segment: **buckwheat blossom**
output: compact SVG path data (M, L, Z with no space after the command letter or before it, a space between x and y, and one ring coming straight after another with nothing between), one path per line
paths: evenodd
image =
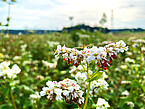
M127 69L127 65L121 65L120 68L123 69Z
M74 66L72 66L69 72L70 74L71 72L71 76L75 77L76 73L79 72L84 72L84 68L80 65L78 67ZM85 64L84 67L86 67Z
M7 62L5 61L1 63L0 64L0 77L6 78L13 79L17 77L17 74L19 74L21 70L16 64L12 66L11 70L9 67L10 63L11 62Z
M141 47L141 51L145 52L145 47Z
M84 90L87 89L88 83L84 81L88 78L87 77L86 73L83 73L79 72L75 75L75 79L76 79L78 84L82 87L80 88Z
M127 55L132 56L133 55L132 52L126 52Z
M129 94L129 93L126 89L123 93L122 91L122 95L128 96Z
M99 48L95 46L94 46L91 48L84 47L84 49L79 51L75 48L69 48L64 45L62 48L61 45L58 45L56 50L55 51L55 58L58 59L59 59L59 56L62 55L64 61L67 61L68 64L73 63L76 67L85 60L88 63L90 63L95 60L96 62L97 60L97 63L98 67L103 68L105 70L109 67L113 59L116 57L117 53L127 51L128 49L128 48L125 43L121 40L121 41L114 43L110 43L107 45L103 47L99 47Z
M12 58L14 59L12 60L21 60L23 58L20 56L16 56Z
M102 73L102 76L97 80L92 81L91 84L89 95L91 97L97 97L97 96L99 93L100 92L104 90L107 90L109 85L108 84L105 80L105 78L109 78L108 77L105 73L106 72L100 71L98 72ZM71 76L75 77L75 78L77 82L81 87L82 90L86 90L87 91L88 86L88 82L84 81L87 79L87 73L81 65L80 65L77 67L73 66L70 73L72 74L73 72L73 75ZM88 70L90 75L94 73L90 70Z
M52 69L56 68L57 64L57 62L53 63L50 63L46 61L42 60L43 65L49 68L53 68Z
M106 100L101 98L98 98L98 100L96 106L97 106L96 109L107 109L109 106L110 108L110 106Z
M96 82L95 80L91 82L90 90L89 95L91 97L97 97L97 96L99 93L100 92L104 90L107 90L109 85L108 84L105 80L101 79L98 79Z
M59 82L55 81L49 81L45 84L48 86L42 88L42 91L40 93L41 96L48 96L46 97L52 101L57 100L59 101L63 99L64 100L68 103L70 103L74 102L81 107L81 106L84 102L84 98L82 97L83 93L83 92L84 91L80 90L80 86L76 83L76 81L68 79L64 79L64 80Z
M132 41L132 42L139 43L145 43L145 40L141 39L135 39L133 40Z
M106 76L105 72L99 71L103 73L102 77L100 77L100 79L92 81L91 84L90 88L89 97L97 97L97 96L99 93L100 92L104 90L107 90L109 85L108 84L105 80L106 77L107 79L107 74ZM77 80L77 82L81 87L82 90L86 90L87 93L88 83L84 81L87 79L87 73L86 72L84 73L78 72L76 73L78 74L74 75L76 80Z
M132 45L134 48L139 47L143 44L145 44L145 40L141 39L137 39L135 40L135 39L131 41L135 44Z
M48 46L52 47L55 46L59 44L59 42L49 41L46 42L50 45Z
M130 84L131 82L132 81L127 81L123 80L125 81L121 81L121 84Z
M27 44L24 44L20 46L21 50L24 51L25 51L26 47L27 49Z
M125 62L131 63L135 63L135 60L133 59L127 58L126 57Z
M118 68L113 69L116 71L120 71L120 69Z
M104 41L100 43L98 44L100 45L105 45L111 43L111 41Z
M35 94L31 94L30 97L32 99L40 99L41 97L39 94L39 92L35 92Z
M70 72L75 79L76 79L79 86L78 89L81 87L81 89L87 92L84 108L85 109L86 109L88 97L97 97L98 94L104 90L107 90L109 85L108 84L105 80L106 77L107 79L107 75L104 73L106 72L98 71L100 67L101 68L105 70L107 70L111 63L115 58L120 51L122 53L128 50L128 48L125 43L121 40L121 41L114 43L110 43L107 45L103 47L98 47L94 46L91 48L85 47L84 46L82 50L78 50L75 48L69 48L64 45L65 46L58 45L56 50L54 54L56 59L59 59L60 56L62 56L63 60L67 62L67 64L74 64L74 66ZM49 88L52 84L42 89L43 91L39 93L44 96L44 95L48 95L47 98L53 101L54 99L60 100L64 98L66 102L71 103L73 99L71 98L77 98L77 101L77 103L79 106L83 104L84 98L80 96L78 98L78 94L75 92L73 92L74 90L72 86L67 87L67 91L64 87L63 89L60 83L62 82L57 82L56 87L52 87L52 90ZM108 102L107 102L103 99L99 98L101 99L98 99L97 108L98 109L106 108L109 107ZM97 71L95 72L89 70L89 65L91 62L95 62L98 66L99 67ZM56 89L54 88L59 88L60 89L55 92ZM97 75L100 78L95 79ZM73 94L70 98L70 94L73 93ZM81 92L81 96L83 94L82 90ZM58 83L59 86L57 86ZM66 90L64 91L63 91L64 89ZM57 95L58 97L58 98L56 97ZM99 75L96 74L98 73ZM69 85L64 85L67 86Z
M35 92L35 94L30 94L30 98L32 102L33 103L37 103L35 102L41 98L41 96L39 94L39 92Z
M133 108L134 107L134 103L132 102L127 102L127 106L128 105Z

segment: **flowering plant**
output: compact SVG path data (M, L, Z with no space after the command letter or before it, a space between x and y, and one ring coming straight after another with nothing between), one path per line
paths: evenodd
M21 70L16 64L11 67L13 68L8 67L10 66L10 62L9 62L3 61L5 62L0 63L0 79L1 77L4 78L6 86L7 84L8 86L12 100L13 101L14 109L17 109L16 106L14 97L12 92L13 86L14 86L16 82L13 80L17 77L17 73L18 75L21 71Z
M5 80L6 78L11 80L17 77L17 74L19 74L21 70L16 64L12 66L12 68L9 67L10 63L11 62L7 62L5 61L1 63L0 64L0 77L3 77Z
M53 81L54 82L49 81L46 83L47 87L44 87L40 93L42 97L43 96L47 95L47 98L53 101L56 99L56 100L60 100L63 98L66 102L71 103L73 100L80 108L84 102L83 94L83 90L85 92L86 90L86 94L85 103L83 109L86 109L87 107L88 98L96 95L101 91L105 89L107 89L108 84L105 80L106 75L105 72L101 71L100 69L106 70L110 65L113 59L116 57L117 53L126 51L128 50L128 46L121 40L121 41L114 43L110 43L107 45L103 47L98 47L94 46L91 48L84 47L82 50L78 50L75 48L69 48L64 45L62 48L61 45L58 45L56 50L54 54L56 59L59 59L59 56L62 56L64 61L67 61L68 64L72 64L71 63L75 65L75 69L81 66L82 72L79 72L75 75L74 75L77 82L73 80L67 79L64 80L59 82ZM96 63L98 67L96 71L94 72L90 70L89 69L89 65L93 62L95 62ZM96 105L97 109L99 109L98 105L97 107ZM105 103L104 106L106 106Z

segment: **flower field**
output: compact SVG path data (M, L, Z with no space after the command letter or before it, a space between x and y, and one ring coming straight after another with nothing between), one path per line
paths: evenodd
M85 31L84 29L79 31L74 31L69 33L65 32L58 32L46 34L25 34L11 35L1 34L0 37L0 109L108 109L145 109L145 32L129 32L111 33L105 34L98 31L94 32Z

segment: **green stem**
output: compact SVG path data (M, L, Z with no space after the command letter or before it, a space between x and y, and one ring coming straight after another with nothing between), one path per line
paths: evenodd
M85 102L84 107L83 109L86 109L87 108L87 104L89 95L90 89L90 83L92 82L89 82L88 87L86 98Z
M90 80L89 68L89 65L87 61L86 64L87 62L87 76Z
M15 109L17 109L15 102L15 101L11 88L10 89L10 93L12 100L14 108Z
M98 71L99 73L99 69L100 69L99 67L96 72L91 75L92 78Z
M84 71L88 71L87 70L82 63L80 64L84 69Z
M86 109L87 108L88 96L89 98L90 86L91 82L88 82L88 88L86 98L85 102L84 107L83 109ZM87 76L90 80L89 69L88 71L89 67L89 64L87 62Z
M80 109L82 108L78 106L78 109Z
M142 65L142 51L140 47L140 71L141 73Z

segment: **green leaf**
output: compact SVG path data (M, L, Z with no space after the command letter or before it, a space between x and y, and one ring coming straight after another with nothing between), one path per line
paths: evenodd
M0 109L11 109L12 108L12 104L10 103L6 104L2 104L0 105Z
M94 80L97 80L101 77L103 73L101 72L94 72L96 73L92 74L90 79L88 78L87 77L86 82L90 82Z
M140 86L144 92L145 94L145 88L141 83Z
M132 87L136 88L140 86L139 82L136 80L135 80L131 82L131 87Z
M10 89L7 87L6 87L3 89L5 96L8 96Z
M126 97L120 97L119 107L121 107L127 103L127 102L131 101L130 98Z

